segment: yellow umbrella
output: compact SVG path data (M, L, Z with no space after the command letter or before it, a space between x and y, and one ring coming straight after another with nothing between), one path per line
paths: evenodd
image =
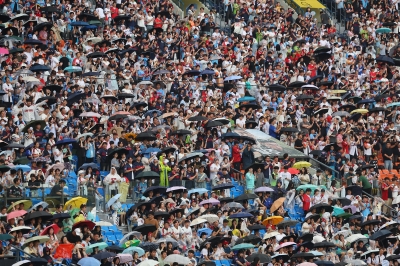
M365 114L369 112L367 109L356 109L352 111L351 114L356 113Z
M285 197L282 197L280 198L275 201L274 202L271 207L270 209L270 213L272 213L279 209L279 206L280 208L283 204L285 200Z
M76 197L66 202L64 206L64 210L66 210L71 206L73 208L81 208L79 207L83 204L86 204L88 200L87 198L80 197Z
M345 93L348 91L344 90L331 90L330 92L334 94L340 94Z
M79 222L87 220L86 219L81 213L79 216L74 219L74 223L78 223Z
M311 163L304 161L299 161L301 162L297 162L291 167L293 168L300 169L304 168L308 168L311 167Z
M24 204L24 210L26 210L26 211L32 206L32 202L29 200L20 200L18 201L17 201L12 204L11 205L7 210L8 213L14 210L13 207L17 207L20 203Z
M269 217L263 220L263 225L267 226L272 223L273 225L277 225L278 224L284 220L284 218L280 216L273 216Z

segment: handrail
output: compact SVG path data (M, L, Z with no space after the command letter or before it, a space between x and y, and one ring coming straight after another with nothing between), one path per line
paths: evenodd
M389 206L385 203L383 203L383 205L390 209L392 210L390 211L393 211L397 213L397 211L393 208L390 206ZM374 198L374 196L364 191L361 192L370 198Z
M331 167L311 157L309 157L310 160L314 162L319 166L319 165L324 166L322 167L328 169L332 170L333 173L335 173L335 179L341 179L341 175L340 172L334 169L330 168Z
M25 251L14 245L11 245L11 247L15 249L16 250L17 250L15 258L16 256L18 262L20 259L20 253L18 252L21 252L30 257L37 258L38 258L38 257L31 254L26 253Z

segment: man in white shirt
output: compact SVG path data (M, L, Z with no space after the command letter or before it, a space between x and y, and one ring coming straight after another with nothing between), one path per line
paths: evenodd
M240 114L238 119L236 119L236 125L240 128L245 128L246 119L243 114Z
M279 178L282 182L283 185L286 190L288 186L290 181L291 181L291 175L288 171L288 167L286 166L284 166L283 170L284 171L279 174Z

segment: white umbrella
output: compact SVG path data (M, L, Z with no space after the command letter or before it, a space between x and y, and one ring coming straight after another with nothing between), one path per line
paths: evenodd
M45 178L46 177L48 176L50 172L49 170L53 169L56 170L54 169L58 169L62 172L63 169L65 168L64 163L56 163L58 164L54 164L50 166L47 170L45 174Z
M326 99L328 100L341 100L341 97L335 96L331 96Z
M92 37L94 38L89 38L84 42L87 43L88 41L92 41L93 43L94 44L95 44L102 41L102 39L98 37Z
M313 237L313 241L312 241L315 245L315 243L319 243L324 241L327 240L323 237L319 235L317 235Z
M365 252L362 254L361 253L361 257L365 256L371 253L378 253L379 251L379 249L374 249L376 250L369 250Z
M91 138L93 135L93 133L82 133L84 134L80 134L74 139L78 140L82 137L86 138L85 139L90 136Z
M93 117L100 118L101 116L100 114L93 112L84 112L80 114L80 117Z
M349 261L347 265L356 266L368 265L363 261L358 259L359 260L353 260Z
M9 231L12 232L22 230L26 230L30 229L30 230L33 228L26 226L18 226L13 228Z
M381 230L390 225L398 224L399 223L395 221L392 221L388 222L383 225L378 229Z
M24 260L17 262L11 265L13 266L17 266L26 265L24 264L28 265L32 263L31 261L27 260Z
M207 220L202 218L197 218L193 220L190 224L190 226L193 226L207 222Z
M113 226L113 224L109 222L101 221L99 221L94 224L97 226L105 226L105 227L109 226Z
M172 265L175 262L179 262L179 264L187 265L187 264L191 263L190 259L181 255L177 254L171 254L164 259L164 263L168 263Z
M353 235L352 235L346 238L346 241L350 243L352 243L359 240L365 241L366 239L368 242L368 238L365 236L361 234L355 234Z
M305 89L320 89L316 86L307 84L308 85L304 85L300 88Z
M36 78L31 76L26 76L28 77L23 77L22 80L29 82L36 82L34 81L39 82L40 82L40 80Z
M342 230L340 231L336 232L338 233L333 234L333 236L339 235L343 235L345 237L349 236L350 232L349 230Z
M206 220L210 223L212 223L219 220L219 217L217 215L213 214L205 214L207 215L203 215L197 218L201 218Z
M154 266L159 264L159 262L151 259L143 261L136 266Z
M274 231L269 233L268 233L264 235L263 239L268 239L276 236L280 234L276 231Z
M164 238L160 238L160 239L156 241L157 244L169 242L178 244L178 243L174 238L167 236L169 237Z
M120 245L122 245L128 240L130 236L136 236L134 237L139 238L141 235L141 233L136 231L133 231L123 236L123 238L119 241Z
M152 85L154 84L150 81L142 81L137 84L139 85Z

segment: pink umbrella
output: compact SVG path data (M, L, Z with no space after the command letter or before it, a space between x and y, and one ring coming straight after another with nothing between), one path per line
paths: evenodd
M293 242L287 242L283 243L276 248L275 251L279 250L281 248L289 246L297 245L297 243Z
M0 48L0 54L4 55L9 54L9 50L5 48Z
M220 201L216 199L212 198L206 200L204 200L198 204L201 206L205 204L209 204L216 205L220 204Z
M120 263L124 264L129 262L133 261L133 258L131 254L119 254L116 256L120 259Z
M345 206L341 209L345 210L347 209L351 209L352 214L353 214L357 211L355 206L351 205L347 205L349 206Z
M7 215L7 221L11 219L23 216L24 215L28 213L24 210L19 210L17 211L12 212L8 214Z
M317 264L309 262L305 262L303 263L296 265L298 266L317 266Z
M84 112L80 114L80 117L95 117L100 118L101 116L100 114L93 112Z
M57 234L58 233L60 229L58 225L54 224L51 225L46 227L40 234L40 236L44 236L48 234L50 229L53 228L54 230L54 234Z

